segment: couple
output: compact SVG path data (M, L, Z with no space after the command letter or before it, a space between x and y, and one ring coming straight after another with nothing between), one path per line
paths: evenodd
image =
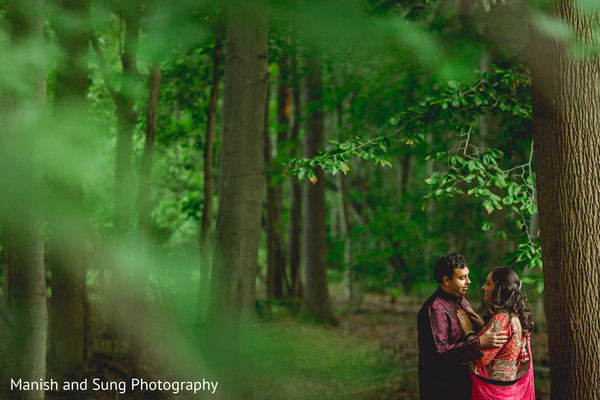
M419 375L420 400L438 400L445 399L460 400L475 399L534 400L533 369L530 356L529 335L533 328L533 317L520 290L521 282L514 271L503 267L494 268L489 274L483 288L488 308L489 321L485 325L482 318L474 312L464 296L470 283L467 263L464 257L455 253L449 253L439 258L434 267L434 276L439 285L437 290L423 305L418 315Z

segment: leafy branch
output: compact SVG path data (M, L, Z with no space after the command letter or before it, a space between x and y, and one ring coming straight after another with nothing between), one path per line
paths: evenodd
M403 145L410 146L426 142L427 135L433 126L440 127L445 126L450 130L458 129L459 126L468 126L469 132L477 117L487 112L498 115L503 115L507 129L511 130L512 121L531 118L531 103L520 101L531 84L527 71L517 71L495 67L493 72L479 72L477 78L473 82L461 83L454 81L448 81L444 88L435 96L430 97L419 104L406 110L391 118L387 128L388 134L370 138L363 136L358 136L343 142L330 141L335 147L323 151L313 158L292 158L287 161L285 175L296 175L300 179L308 178L315 183L316 178L312 168L319 167L333 174L340 172L347 173L350 169L350 160L354 158L370 159L377 165L392 166L386 158L386 154L393 142Z

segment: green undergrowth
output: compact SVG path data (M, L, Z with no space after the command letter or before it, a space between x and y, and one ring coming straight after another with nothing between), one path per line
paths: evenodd
M378 343L368 342L344 334L341 330L312 324L300 323L291 319L286 319L258 324L252 347L256 350L255 371L259 376L256 387L262 399L370 399L380 398L380 392L390 386L390 380L394 380L394 371L398 370L399 366L390 352L381 348Z

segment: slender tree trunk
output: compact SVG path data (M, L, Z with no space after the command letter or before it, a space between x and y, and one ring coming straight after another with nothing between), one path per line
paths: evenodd
M572 55L570 46L543 38L534 33L531 47L534 148L537 182L540 232L541 236L551 372L551 399L569 399L590 400L600 398L600 349L597 344L600 338L598 327L600 323L600 259L600 187L597 179L600 175L600 60L596 52L583 58ZM598 29L599 11L581 10L576 1L554 1L554 11L557 18L568 24L581 42L596 49L600 43L594 32Z
M298 180L294 179L290 183L290 208L289 212L288 249L290 270L291 286L292 290L291 295L296 298L302 298L302 291L303 293L300 264L301 244L300 240L302 213L302 188L301 184ZM291 153L295 155L299 153L299 135L300 131L302 114L301 93L301 84L298 69L297 44L292 31L290 65L290 77L292 89L292 95L293 119L291 126L290 141L294 147Z
M325 189L325 180L323 171L320 167L314 169L317 180L314 184L309 181L304 181L304 205L303 260L305 271L305 280L306 284L303 295L303 314L309 318L322 322L336 323L330 303L326 273L327 263L326 228ZM306 58L306 99L311 111L308 120L303 144L305 157L312 157L318 154L319 149L324 140L324 113L322 109L323 92L321 57L309 54Z
M153 157L155 146L157 123L158 98L160 85L161 73L160 67L157 63L151 70L149 80L149 88L148 105L146 119L146 123L145 142L140 171L140 176L138 200L138 238L142 243L143 247L147 247L147 240L149 236L152 208L150 186Z
M2 243L2 292L3 307L9 313L12 307L12 280L13 282L12 273L12 254L11 250L12 246L11 241L11 234L8 232L9 226L3 226Z
M34 151L28 139L18 138L23 145L22 152L15 161L19 163L18 168L18 178L10 183L14 186L9 194L10 214L3 216L8 219L7 225L11 235L12 271L12 325L11 362L13 378L29 381L39 381L45 379L46 370L47 312L47 299L45 275L42 206L40 195L43 187L42 171L33 163ZM23 39L43 40L44 19L39 13L43 8L43 0L30 1L7 1L6 19L10 27L13 45L18 46ZM44 69L38 69L31 77L31 81L24 83L31 87L33 100L19 97L14 99L15 113L19 114L24 107L31 108L38 112L39 117L43 116L46 105L46 73ZM44 400L44 390L32 390L19 393L20 399L27 400ZM21 126L8 124L3 128L19 130ZM34 136L39 133L22 131L17 134Z
M273 177L278 175L279 167L272 162L272 156L278 152L278 147L284 144L287 140L287 134L289 123L288 70L287 59L284 48L279 56L279 77L277 95L277 119L278 123L277 144L273 152L268 129L265 129L265 161L268 168L266 176L267 180L267 235L268 251L267 260L268 269L267 292L269 297L279 299L283 297L285 284L285 256L283 250L282 194L282 184L280 180L273 181Z
M201 270L199 304L199 318L201 321L205 317L208 305L208 296L210 281L211 254L210 231L212 221L213 209L213 176L214 154L214 144L217 116L217 109L220 91L221 73L223 53L223 47L224 25L222 21L218 21L216 28L215 41L213 49L213 68L212 83L209 104L207 110L207 121L206 136L204 150L204 181L203 194L204 201L202 213L200 239L201 251Z
M137 117L134 107L133 93L138 76L137 64L136 60L141 17L139 0L133 0L128 3L123 2L119 10L125 24L125 34L121 58L123 73L123 83L121 89L116 95L115 101L117 120L117 141L115 175L115 197L114 230L117 235L126 235L130 226L133 209L133 185L132 168L133 146L132 139Z
M273 173L272 157L271 140L269 132L269 119L270 115L269 110L271 94L269 84L264 114L264 120L265 120L263 133L264 145L264 157L266 169L266 200L265 209L266 213L265 224L267 251L267 278L266 282L267 292L266 294L268 298L277 298L281 297L281 279L277 275L276 262L277 264L277 246L275 229L276 211L276 193L272 183Z
M290 77L287 40L286 36L282 53L279 58L280 78L278 83L277 106L278 132L277 130L277 147L276 156L281 148L287 144L288 140L288 133L290 125L290 110L291 106L290 89ZM290 287L286 274L286 255L284 249L283 197L283 181L277 180L274 184L275 194L276 218L275 223L276 249L276 261L275 266L277 279L281 280L281 296L284 296L283 289Z
M214 283L215 311L223 317L235 320L254 315L255 293L255 281L257 273L257 255L260 234L264 180L263 136L264 112L268 81L267 40L268 25L267 20L267 3L263 1L228 0L227 42L225 65L223 118L220 171L219 202L215 236Z
M88 338L87 326L86 259L84 252L87 227L87 219L84 212L83 183L56 182L51 190L54 197L52 211L48 216L51 229L51 246L49 257L52 273L51 328L51 353L56 363L71 374L78 371L87 360ZM74 115L81 119L87 112L88 72L86 58L90 40L89 25L90 2L85 0L65 0L57 2L61 9L80 22L79 29L73 29L72 25L66 26L57 21L54 27L59 44L66 54L62 62L58 64L55 91L55 118L59 121L71 121ZM72 130L65 128L64 133L59 139L67 142L75 148L80 148L84 140L79 133L68 135Z
M343 241L344 245L343 257L345 281L345 298L348 309L355 309L360 303L360 299L361 295L360 290L356 290L356 285L354 269L354 256L352 240L348 233L350 228L349 210L348 179L344 173L339 173L336 177L336 184L339 227L339 239ZM343 132L344 120L344 98L340 98L337 105L337 129L340 134ZM341 87L341 81L336 84Z
M147 256L151 238L150 231L152 206L150 184L157 126L157 114L161 72L159 63L155 63L151 70L149 78L148 103L146 117L146 126L144 150L142 156L139 181L138 206L138 216L137 235L140 248ZM132 314L136 319L136 323L129 332L130 360L130 376L139 376L141 354L147 340L146 331L148 327L146 297L147 275L139 271L134 276L134 287L139 289L132 295Z

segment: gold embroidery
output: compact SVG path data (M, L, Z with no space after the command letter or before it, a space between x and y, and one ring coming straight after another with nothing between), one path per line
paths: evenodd
M501 324L499 320L495 318L491 321L492 323L492 328L493 326L492 332L495 332L500 331L501 327Z
M520 349L520 354L519 358L522 363L529 361L529 357L527 349L527 340L522 340L523 338L519 331L519 327L517 317L513 317L511 322L517 345Z
M508 381L516 379L518 368L518 362L511 360L493 360L491 364L491 378L495 380Z

